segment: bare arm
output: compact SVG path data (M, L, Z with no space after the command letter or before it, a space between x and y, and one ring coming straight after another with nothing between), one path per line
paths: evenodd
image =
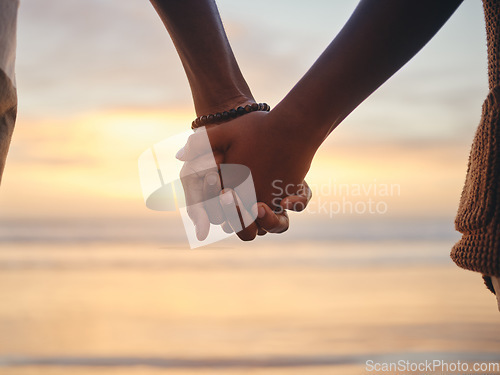
M463 0L361 0L348 22L310 69L276 108L268 114L250 114L227 124L209 130L210 141L214 149L224 153L224 163L246 164L252 171L258 199L274 208L285 190L276 188L273 182L279 181L279 187L291 187L288 191L299 190L317 149L332 130L365 99L408 61L432 38L458 7Z
M251 91L242 75L232 51L225 32L214 0L150 0L165 25L175 45L187 75L192 92L197 115L204 115L234 108L240 105L254 101Z
M214 0L150 0L167 29L173 41L185 70L191 89L197 115L206 115L227 110L255 102L251 92L239 68L229 43ZM190 210L192 218L196 225L198 238L202 240L207 236L209 229L209 220L214 224L220 224L220 218L224 216L220 208L214 207L206 211L199 205L192 205L197 208ZM259 233L263 234L267 231L281 232L288 228L288 218L286 214L276 215L264 203L258 205L268 213L258 221ZM212 199L213 192L207 191L208 183L199 180L200 187L195 183L189 184L186 188L189 196L197 201ZM290 209L294 209L293 202L299 202L304 208L311 196L303 195L287 197L292 204ZM253 239L257 231L257 227L254 223L248 230L243 231L238 234L242 239ZM190 188L198 193L202 190L200 186L204 187L202 196L190 193Z
M337 125L365 99L413 57L437 32L460 5L463 0L362 0L342 30L310 69L272 113L276 120L288 124L284 131L291 132L300 138L310 140L311 146L316 148Z

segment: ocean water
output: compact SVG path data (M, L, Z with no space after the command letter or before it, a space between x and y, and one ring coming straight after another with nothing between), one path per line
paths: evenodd
M245 244L233 239L195 250L189 249L176 223L111 220L67 221L2 223L0 239L0 374L348 374L381 373L459 373L438 368L434 371L369 371L368 363L424 362L438 360L448 363L500 363L500 317L493 295L485 289L478 274L458 269L449 258L449 250L458 237L447 221L339 222L327 231L313 223L281 237L275 236ZM462 371L466 373L500 373L499 368L486 372Z
M10 243L45 242L58 243L119 242L123 243L142 242L151 242L165 245L175 243L181 246L187 243L181 219L177 214L154 213L148 218L139 218L101 217L80 219L68 218L38 220L16 219L0 219L0 243ZM265 236L265 242L282 243L288 241L343 241L356 242L379 241L456 241L460 237L454 229L453 218L415 218L383 217L365 217L344 215L338 218L316 215L303 215L291 212L291 221L290 230L278 236ZM231 246L238 246L238 241L221 241L221 245L229 242Z

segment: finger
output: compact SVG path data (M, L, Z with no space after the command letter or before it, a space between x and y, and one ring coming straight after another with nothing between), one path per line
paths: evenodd
M263 236L267 234L268 232L264 229L260 227L258 227L258 230L257 235L259 236Z
M238 196L230 189L225 189L220 196L220 202L227 221L233 230L241 240L246 241L253 240L257 234L257 225L253 220L251 214L246 210ZM242 226L242 223L252 223L245 227Z
M196 236L199 241L202 241L206 239L209 233L210 227L210 223L208 217L202 204L196 204L194 205L190 205L186 207L188 215L191 219L195 226L195 230Z
M226 222L232 229L236 233L242 230L242 228L239 216L231 189L224 189L221 193L219 197L220 202L223 212L225 216Z
M199 241L203 241L208 235L210 227L210 222L203 203L203 179L199 178L196 174L189 174L185 171L181 171L182 178L180 178L184 192L187 213L195 226L196 235ZM186 162L183 168L189 169Z
M258 215L256 221L259 227L266 231L270 233L282 233L286 231L289 227L289 219L285 210L283 213L277 214L273 211L265 204L261 202L257 202L258 210Z
M196 228L198 238L204 240L207 236L210 229L210 217L205 213L197 211L205 211L206 209L204 202L206 199L204 195L204 187L205 177L207 174L214 173L218 176L216 162L220 159L220 155L205 154L193 160L185 162L180 172L180 178L184 193L186 207L189 207L188 214ZM216 194L213 200L218 206L218 194ZM219 216L222 216L222 212Z
M190 175L194 175L203 178L207 174L211 172L217 171L217 163L214 155L210 153L210 154L201 155L195 159L185 162L181 170L180 175L181 178Z
M244 229L237 234L240 239L244 241L249 241L255 239L258 231L258 227L255 221L256 215L252 215L246 208L243 203L238 194L233 191L233 195L236 200L237 206L244 228Z
M186 145L179 150L176 155L177 160L188 161L196 158L201 155L212 152L211 150L226 151L229 144L229 135L226 128L223 126L218 126L216 127L211 127L208 129L205 127L201 127L195 130L195 133L189 136Z
M303 181L296 195L286 196L288 197L283 198L280 204L282 208L298 212L303 211L306 207L312 197L312 192L306 181Z
M258 204L260 203L256 202L251 208L253 217L255 216L258 229L257 235L260 236L266 235L268 232L258 224L257 220L258 216Z
M207 238L210 228L210 221L219 224L223 222L223 215L219 203L218 195L220 188L212 195L213 199L208 201L205 195L206 176L214 173L218 181L218 176L216 163L222 158L221 154L211 155L213 154L205 154L195 159L185 162L180 172L180 178L182 185L187 210L190 218L195 226L196 234L197 238L201 241Z
M230 145L231 141L232 129L231 127L227 127L226 124L219 124L221 125L214 126L206 129L206 133L208 137L211 149L211 150L218 151L223 153L227 150Z
M212 148L208 137L206 129L203 127L197 129L193 134L189 136L187 141L184 147L179 150L176 155L176 159L183 161L188 161L193 160L202 155L212 152Z
M220 205L219 196L222 189L220 180L218 172L210 172L205 176L203 190L204 201L205 209L208 215L209 220L212 224L219 225L225 221L224 214Z
M230 225L227 221L224 221L221 225L222 228L224 232L229 234L233 233L233 230Z
M303 211L306 207L308 202L307 198L306 198L302 196L297 196L293 195L295 196L290 196L286 197L282 200L280 204L283 209L299 212Z

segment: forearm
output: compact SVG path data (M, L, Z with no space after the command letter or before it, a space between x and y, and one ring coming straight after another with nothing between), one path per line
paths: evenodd
M197 115L202 115L225 110L254 100L249 88L241 73L228 41L214 0L150 0L165 25L172 39L180 57L190 84Z
M366 98L414 56L435 34L459 6L462 0L362 0L349 20L341 31L311 68L276 108L270 113L277 119L286 119L287 131L298 139L308 139L316 148L335 127Z

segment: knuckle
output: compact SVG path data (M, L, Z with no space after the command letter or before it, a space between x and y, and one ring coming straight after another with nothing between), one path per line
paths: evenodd
M241 240L246 242L254 240L257 234L256 231L249 231L245 230L238 233L238 236Z
M300 212L304 210L306 206L306 203L299 201L300 202L296 202L293 206L293 211L298 212Z

